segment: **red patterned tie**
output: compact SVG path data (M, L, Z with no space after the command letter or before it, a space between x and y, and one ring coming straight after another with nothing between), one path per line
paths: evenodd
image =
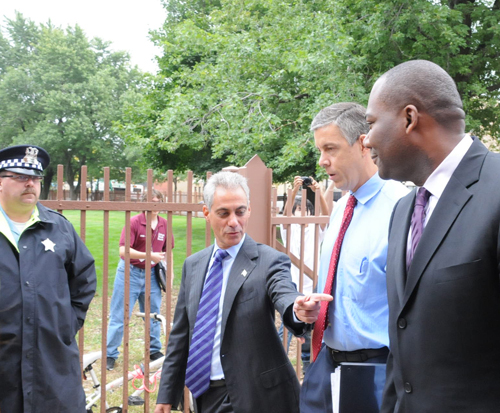
M323 292L326 294L332 294L334 277L337 269L337 265L343 240L348 227L352 219L354 207L356 206L357 200L353 195L350 195L345 209L342 223L333 249L326 282L325 287ZM312 339L313 361L315 361L320 351L324 332L328 322L328 307L331 302L322 301L319 315L314 327L314 331Z

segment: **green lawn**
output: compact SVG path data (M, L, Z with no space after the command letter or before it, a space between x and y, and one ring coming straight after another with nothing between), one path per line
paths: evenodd
M86 244L96 261L96 268L98 280L98 293L100 293L102 286L104 242L103 235L104 212L100 211L86 211ZM120 235L125 223L125 212L115 211L109 211L109 257L108 264L109 282L110 288L112 288L117 264L119 259L118 252ZM172 224L174 236L174 285L179 285L181 276L183 263L186 257L186 234L187 220L185 216L174 215ZM192 253L199 251L205 247L205 218L192 218L192 225L193 230L192 241ZM79 234L80 231L80 211L64 211L64 215L70 220Z

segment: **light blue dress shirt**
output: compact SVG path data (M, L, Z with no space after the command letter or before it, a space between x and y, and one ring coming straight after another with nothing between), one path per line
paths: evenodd
M20 236L23 231L23 230L26 225L26 223L17 223L11 220L0 205L0 212L2 213L6 220L8 224L12 234L13 239L18 243Z
M219 309L214 340L214 345L212 353L211 370L210 380L219 380L224 378L224 375L220 359L221 333L221 327L223 308L224 298L230 272L235 259L246 238L246 234L244 234L241 240L238 244L231 247L226 250L229 254L222 262L223 270L223 281L220 300L219 303ZM210 269L214 260L215 254L219 247L216 241L209 264L208 269Z
M397 201L410 191L402 184L395 181L383 181L377 173L353 194L358 202L354 209L353 216L344 238L339 259L337 272L334 281L334 300L329 307L329 323L325 331L323 339L327 346L336 350L349 351L371 348L380 348L389 344L388 331L388 307L386 285L386 264L388 241L388 227L393 208ZM329 226L325 234L322 249L318 282L318 292L323 292L327 277L332 252L342 221L347 199L352 194L347 194L336 203L332 213Z

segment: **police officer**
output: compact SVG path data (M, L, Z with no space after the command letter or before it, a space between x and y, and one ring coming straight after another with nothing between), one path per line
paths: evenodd
M44 169L50 164L50 157L44 149L33 145L19 145L0 150L0 391L0 410L12 413L42 412L85 413L85 397L82 386L79 353L75 336L84 323L85 315L96 290L96 278L94 259L69 222L61 215L38 203Z

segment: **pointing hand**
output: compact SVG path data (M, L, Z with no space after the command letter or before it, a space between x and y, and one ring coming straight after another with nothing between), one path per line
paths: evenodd
M294 305L294 311L297 318L302 321L309 324L313 323L317 320L321 306L321 301L326 301L328 302L333 300L332 296L328 294L318 293L315 293L304 296L300 296L296 298Z

